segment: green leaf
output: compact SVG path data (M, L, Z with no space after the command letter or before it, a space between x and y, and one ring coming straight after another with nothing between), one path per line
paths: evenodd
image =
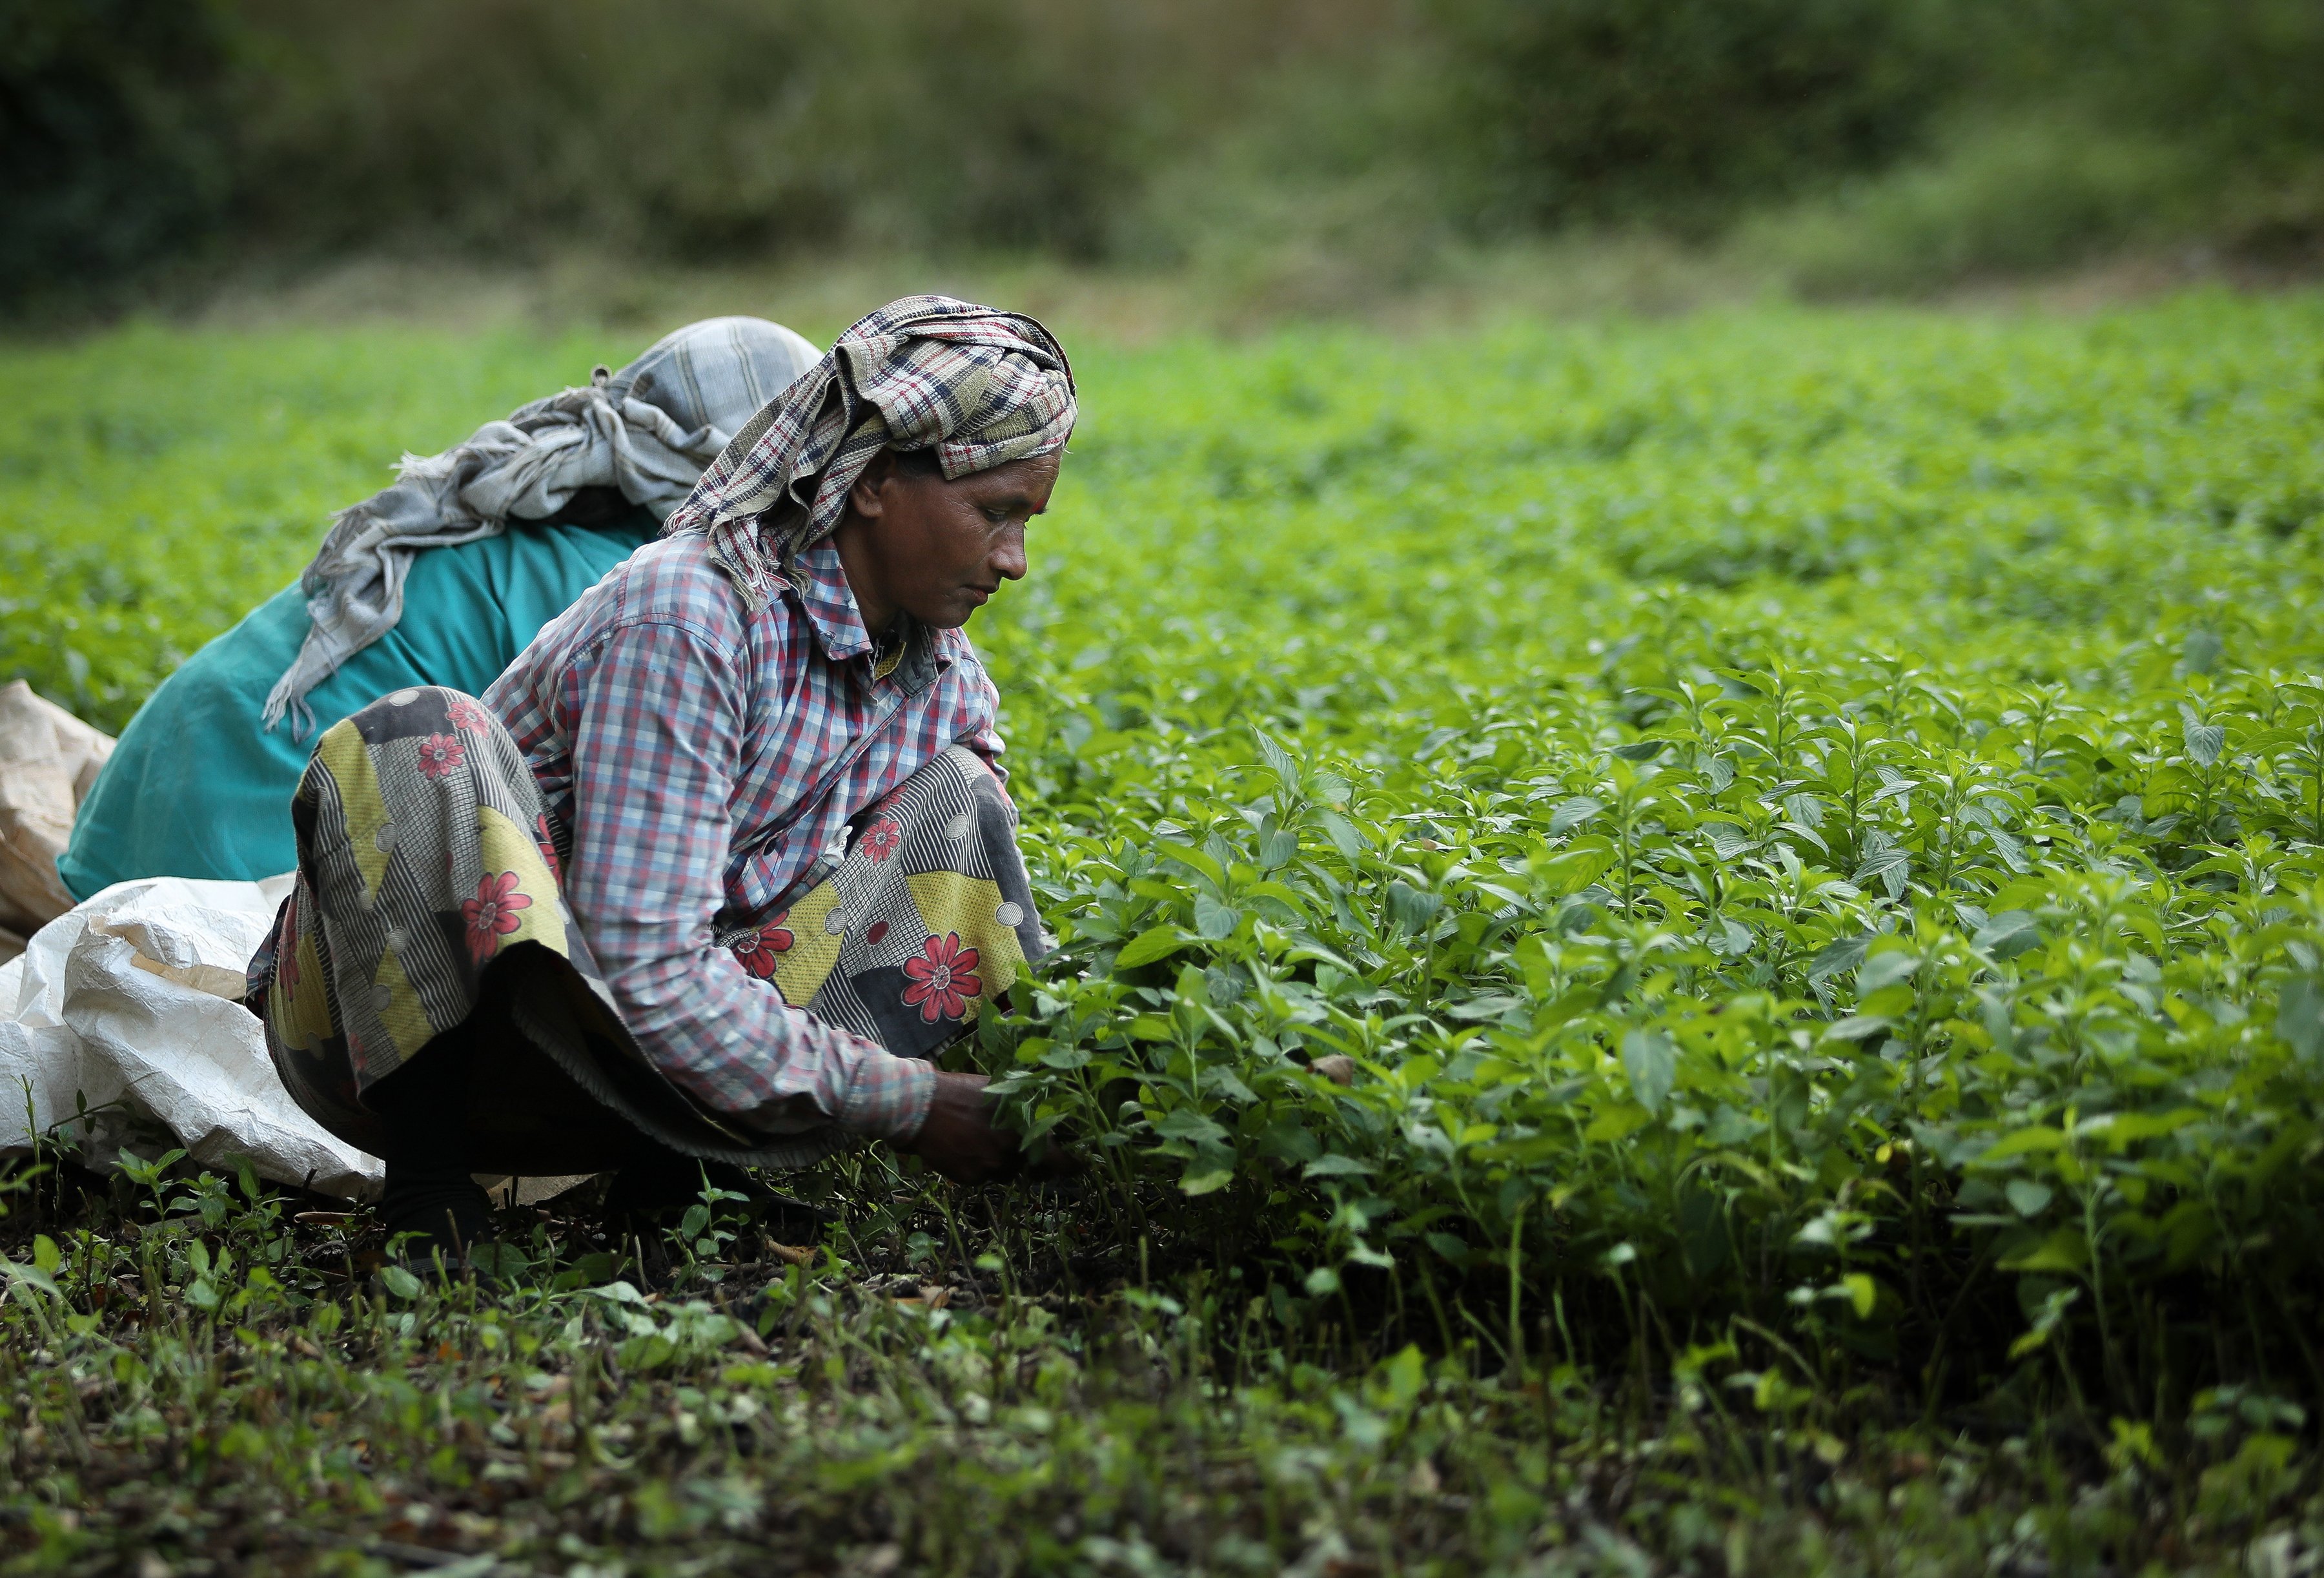
M1399 1410L1407 1409L1418 1399L1425 1385L1425 1359L1416 1345L1409 1344L1379 1367L1379 1372L1385 1395L1390 1406Z
M1115 959L1116 970L1132 969L1160 960L1180 950L1194 940L1175 925L1165 924L1142 933L1125 945Z
M2003 960L2014 958L2040 945L2042 938L2034 915L2021 909L2011 909L1996 914L1976 930L1971 944L1979 950Z
M1549 836L1557 837L1582 825L1605 808L1601 801L1588 795L1577 795L1563 800L1552 813L1546 831Z
M1155 1124L1156 1131L1166 1138L1199 1144L1220 1144L1227 1139L1227 1130L1193 1107L1179 1107L1171 1111Z
M2324 1061L2324 983L2312 976L2297 976L2285 983L2282 990L2275 1022L2276 1033L2304 1063L2313 1066Z
M1621 1041L1621 1060L1634 1094L1649 1113L1658 1113L1674 1082L1677 1065L1677 1049L1672 1038L1662 1030L1643 1029L1628 1031Z
M406 1300L418 1298L423 1291L423 1285L413 1273L402 1266L391 1264L381 1268L379 1275L383 1286L393 1296Z
M2188 755L2200 767L2209 768L2217 762L2224 748L2225 730L2221 724L2201 723L2191 715L2183 721L2182 740Z
M1222 1064L1203 1068L1200 1083L1203 1092L1240 1103L1249 1104L1259 1101L1257 1095L1231 1067Z
M2066 1142L2066 1136L2056 1128L2036 1125L2010 1131L1977 1158L1974 1165L1986 1165L2022 1155L2061 1149Z
M2000 1269L2021 1273L2044 1272L2079 1274L2088 1267L2088 1245L2080 1231L2062 1227L2021 1252L2002 1259L1998 1263Z
M1607 1109L1595 1117L1584 1130L1583 1139L1591 1143L1603 1143L1619 1140L1652 1121L1652 1115L1640 1105L1623 1103ZM1515 1149L1510 1147L1489 1148L1497 1153Z
M1254 728L1252 732L1269 771L1273 772L1286 793L1296 789L1300 777L1298 765L1289 752L1269 736L1265 731Z
M33 1265L39 1271L52 1277L62 1265L62 1256L54 1240L45 1233L36 1233L32 1241Z
M1225 939L1233 934L1241 918L1240 911L1214 898L1207 891L1197 892L1194 904L1196 934L1204 939L1216 941ZM1135 940L1129 948L1124 948L1125 955L1137 946Z
M1443 895L1416 888L1401 881L1390 882L1388 894L1389 914L1396 924L1406 932L1417 935L1425 929L1443 907Z
M470 1263L481 1273L512 1280L528 1270L532 1263L530 1256L514 1244L504 1242L486 1242L472 1246L469 1251Z
M1424 1234L1424 1241L1439 1256L1457 1265L1466 1265L1471 1254L1470 1247L1461 1239L1441 1232L1431 1231Z
M2217 633L2206 628L2197 627L2189 630L2182 642L2181 660L2190 674L2208 674L2212 672L2224 651L2224 642Z
M676 1346L668 1336L659 1332L648 1332L625 1339L616 1350L618 1359L625 1369L641 1372L653 1370L668 1363L676 1355Z
M0 1275L5 1275L10 1281L32 1287L52 1296L61 1297L60 1290L51 1278L36 1267L21 1264L0 1257Z
M1231 1181L1233 1170L1231 1160L1207 1154L1198 1156L1186 1165L1179 1183L1181 1191L1190 1196L1200 1196L1223 1188Z
M1553 896L1562 898L1578 892L1591 884L1613 865L1619 854L1609 840L1595 834L1578 836L1570 845L1546 859L1536 862L1535 872Z
M1809 983L1815 983L1832 979L1859 966L1863 962L1873 935L1868 932L1839 939L1825 946L1811 960L1806 974Z
M1910 881L1911 863L1909 852L1900 846L1892 845L1868 854L1854 874L1854 881L1859 883L1875 877L1880 880L1892 899L1900 899Z
M1355 1177L1368 1175L1376 1170L1370 1165L1341 1154L1330 1153L1306 1164L1303 1170L1303 1176L1310 1178L1333 1177Z
M2006 1186L2005 1193L2012 1207L2023 1217L2030 1219L2037 1216L2048 1206L2055 1193L2050 1186L2034 1180L2019 1178L2010 1180Z
M2201 1120L2205 1114L2199 1108L2182 1107L2162 1112L2104 1113L2082 1121L2076 1128L2077 1134L2103 1138L2111 1149L2119 1153L2139 1140L2163 1137Z
M1868 955L1859 971L1856 987L1860 996L1868 996L1896 983L1909 979L1919 966L1920 959L1908 948L1891 947Z
M1358 861L1369 847L1363 836L1346 817L1334 811L1324 811L1318 814L1317 820L1327 838L1342 858L1352 863Z

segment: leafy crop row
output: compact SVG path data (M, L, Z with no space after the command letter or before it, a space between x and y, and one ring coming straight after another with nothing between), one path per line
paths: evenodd
M995 645L1057 955L1028 1012L984 1039L1033 1126L1082 1138L1109 1180L1088 1208L1113 1229L1289 1267L1270 1295L1284 1319L1377 1311L1442 1337L1663 1352L1763 1333L1823 1382L1896 1362L1931 1400L2006 1372L2055 1376L2132 1417L2183 1410L2200 1386L2246 1380L2319 1395L2319 1095L2324 1095L2324 715L2314 555L2324 496L2324 383L2315 303L2201 300L2073 325L1758 316L1655 330L1522 331L1412 346L1327 338L1149 363L1134 391L1100 386L1047 579L1014 603ZM1335 1053L1364 1071L1343 1091L1303 1066Z
M2079 320L1759 311L1656 325L1510 326L1405 340L1329 331L1081 355L1087 417L1033 564L974 632L994 660L1034 872L1061 950L978 1050L1025 1119L1092 1158L1060 1238L1237 1278L1269 1321L1604 1362L1739 1367L1761 1389L1889 1376L1932 1409L2006 1377L2130 1420L2174 1418L2219 1387L2319 1398L2318 1107L2324 1087L2324 691L2316 551L2324 500L2324 301L2199 297ZM398 446L425 447L620 348L392 336L175 337L143 330L91 349L9 353L23 402L0 423L0 663L115 725L169 663L295 572L326 508L371 485ZM1360 1070L1345 1089L1307 1069L1338 1053Z

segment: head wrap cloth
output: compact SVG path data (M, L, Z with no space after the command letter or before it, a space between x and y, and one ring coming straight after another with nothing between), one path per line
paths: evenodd
M629 501L665 515L687 494L734 432L816 361L816 347L791 330L758 318L733 317L701 321L667 336L617 374L597 368L589 384L530 402L440 455L403 457L396 484L338 513L318 554L300 577L311 623L300 653L267 697L262 724L270 730L290 714L301 738L314 726L304 697L346 660L394 628L402 614L405 577L414 552L497 536L512 517L539 520L555 515L584 487L613 486Z
M840 337L829 353L744 427L664 525L665 536L706 532L713 554L752 609L767 604L799 552L827 537L842 521L851 488L881 449L934 449L947 479L1063 449L1076 420L1075 390L1069 364L1057 340L1035 318L938 296L905 297L866 316Z

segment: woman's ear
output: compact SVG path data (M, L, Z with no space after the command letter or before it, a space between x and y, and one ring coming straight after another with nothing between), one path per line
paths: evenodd
M872 459L850 488L848 503L851 512L864 518L877 518L884 513L884 485L896 475L895 454L891 449L882 448Z

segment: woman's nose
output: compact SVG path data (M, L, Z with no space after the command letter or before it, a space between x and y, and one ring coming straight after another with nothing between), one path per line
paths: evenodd
M991 561L993 570L1003 578L1013 581L1023 578L1028 568L1022 527L1013 527L1002 532Z

